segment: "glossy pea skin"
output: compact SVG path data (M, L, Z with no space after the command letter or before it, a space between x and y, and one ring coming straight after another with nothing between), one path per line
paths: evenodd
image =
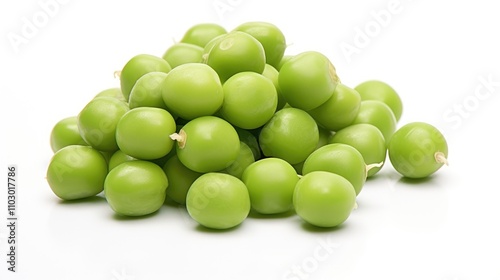
M330 140L329 143L340 143L350 145L360 152L364 160L367 165L383 163L385 161L387 150L385 139L383 135L378 128L370 124L354 124L336 132ZM381 170L382 166L371 168L367 173L369 178Z
M125 113L129 111L129 107L127 103L116 98L112 97L99 97L91 100L80 112L77 117L80 134L85 141L95 149L106 152L113 152L119 149L116 141L116 127L118 122Z
M293 206L292 200L295 187L299 179L295 170L288 162L278 158L266 158L255 162L246 168L243 174L242 179L248 190L252 208L259 213L264 214L275 214L284 213L291 210Z
M177 137L176 152L180 160L185 166L194 171L202 173L213 172L221 170L232 164L238 156L240 151L240 141L237 133L233 126L223 119L213 116L204 116L192 120L185 125L183 127L176 136Z
M124 162L130 161L137 160L137 159L127 154L120 150L118 150L112 154L108 161L108 170L111 170L117 166Z
M102 154L98 151L88 146L76 145L70 145L58 150L51 159L47 169L46 178L51 189L55 195L64 200L72 200L86 198L94 196L100 193L103 189L105 180L108 170L108 165Z
M388 84L384 82L377 80L369 80L359 84L355 88L360 94L362 100L377 100L382 102L389 106L393 112L397 122L400 120L403 110L403 106L402 101L400 97L396 91Z
M204 50L204 48L200 46L193 44L185 43L181 43L177 43L169 47L165 52L162 57L162 58L166 60L172 68L174 68L180 65L188 63L202 63L202 57Z
M166 196L166 190L168 186L168 180L165 174L161 168L155 164L147 161L138 160L125 162L117 166L109 172L104 183L104 188L105 196L111 208L118 214L126 216L143 216L158 211L163 204Z
M248 71L261 74L265 67L266 61L264 49L260 42L249 34L239 31L233 31L214 43L214 44L207 56L206 63L217 72L222 82L224 82L236 73Z
M280 110L281 109L285 106L286 102L286 101L281 92L281 90L279 86L279 79L278 81L279 74L278 70L277 70L272 66L268 64L267 63L262 74L265 77L271 80L276 90L278 98L277 106L276 110Z
M211 23L200 23L190 27L184 34L180 42L185 43L193 44L204 48L206 44L214 38L223 34L227 34L227 31L221 26L217 24Z
M303 176L298 182L295 188L293 198L293 204L298 215L309 224L320 227L335 227L345 222L349 216L355 205L356 198L356 194L352 185L348 180L341 176L330 172L322 171L314 171Z
M71 145L88 145L83 139L80 134L77 124L78 120L76 116L73 116L62 119L55 124L51 131L50 136L50 145L53 152L56 152L62 148Z
M312 51L308 51L297 55L289 59L281 68L279 72L279 84L282 93L287 103L293 107L302 109L307 111L318 107L329 99L332 95L337 85L338 79L334 66L326 56L318 52Z
M264 155L270 157L277 157L283 159L291 164L296 164L305 160L309 154L313 152L317 146L319 139L319 132L317 124L312 117L302 110L295 108L284 108L276 113L266 125L262 129L259 135L259 142Z
M224 97L220 113L223 118L235 126L245 129L254 129L262 126L269 121L274 114L276 110L278 98L275 86L269 79L260 74L253 72L241 72L232 76L224 83L223 88Z
M183 165L178 158L176 154L167 160L163 167L163 169L169 181L169 185L166 191L167 196L177 203L184 205L186 204L186 199L187 193L190 187L195 180L203 174L191 170Z
M284 34L281 31L277 26L268 22L247 22L238 26L233 30L237 31L241 31L249 34L258 40L262 45L265 51L266 63L276 67L280 62L284 54L285 50L287 46Z
M118 99L122 101L126 101L120 88L109 88L104 90L103 90L97 94L96 95L94 98L102 97L106 96L109 97L113 97Z
M377 127L383 134L387 145L393 133L396 131L397 121L391 109L384 103L380 101L372 100L361 101L361 104L358 115L356 117L353 122L353 124L366 123L371 124Z
M242 141L240 141L240 151L236 159L226 168L220 171L222 173L226 173L238 178L241 179L243 173L248 166L255 162L255 159L252 151L249 146Z
M186 207L189 214L196 222L208 228L215 229L225 229L232 228L242 223L246 218L250 211L250 199L247 188L243 182L234 176L222 173L205 173L193 182L187 194L186 203Z
M348 126L353 123L360 109L361 103L361 97L357 91L343 84L338 84L333 92L332 96L324 103L318 107L307 112L320 124L320 125L329 130L333 131L337 131Z
M190 120L203 116L208 116L217 112L222 105L224 96L222 85L216 72L206 64L198 63L187 63L172 69L162 83L162 98L169 111L183 119Z
M130 109L141 107L152 107L166 109L166 106L163 100L162 93L162 85L168 73L160 72L151 72L145 74L137 80L134 86L131 91L129 98L129 105Z
M446 140L439 130L430 124L421 122L413 122L405 125L396 131L389 142L388 153L390 161L393 166L399 173L408 178L424 178L429 176L437 171L445 164L447 164L448 148Z
M132 109L123 116L118 123L116 130L116 138L119 148L125 153L135 158L151 160L160 158L168 154L174 146L174 142L170 137L171 134L175 133L176 125L174 120L170 113L163 109L148 107L140 107Z
M339 175L347 179L352 184L357 195L360 193L366 180L366 165L360 152L351 146L344 144L328 144L316 150L308 157L304 163L302 170L303 175L316 171L328 171Z
M161 72L168 73L172 68L167 61L162 58L153 55L145 54L140 54L133 57L125 64L120 73L120 87L125 100L129 100L129 96L131 91L137 80L145 74L151 72Z

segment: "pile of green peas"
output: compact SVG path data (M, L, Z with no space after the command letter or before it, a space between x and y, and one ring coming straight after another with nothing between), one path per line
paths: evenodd
M352 88L342 84L331 61L321 52L308 51L293 55L286 54L286 38L278 27L268 22L246 22L230 31L217 24L203 23L192 26L178 43L171 45L161 57L148 54L138 54L127 61L119 73L120 87L107 89L99 93L76 115L57 122L51 131L50 142L54 154L47 169L47 181L54 194L64 200L84 199L103 193L112 211L125 216L144 216L158 211L167 199L185 207L192 218L205 227L216 229L232 228L242 223L252 210L263 215L272 215L293 211L306 222L319 227L336 227L348 218L367 179L380 171L388 157L395 170L405 177L415 179L428 177L447 163L448 149L443 135L430 124L415 121L396 129L403 110L401 98L391 86L382 81L368 80Z

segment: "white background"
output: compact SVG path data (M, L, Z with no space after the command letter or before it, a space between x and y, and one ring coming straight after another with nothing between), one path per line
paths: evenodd
M50 0L2 1L0 11L1 156L0 173L5 183L8 164L17 164L19 180L18 207L18 273L7 273L6 182L0 192L0 279L80 279L113 280L184 279L372 279L483 280L500 279L500 189L498 178L499 137L497 131L500 118L500 42L498 38L500 19L495 1L433 1L429 0L323 1L208 0L202 1L60 1L47 12L40 4ZM429 180L415 184L403 181L388 163L379 175L367 183L358 198L359 207L342 227L331 230L320 230L307 226L296 216L266 218L253 215L237 228L223 232L214 232L198 227L182 208L166 204L157 214L141 219L125 219L115 216L103 198L71 203L60 202L50 190L44 177L52 153L49 144L49 133L55 123L65 117L75 115L98 91L120 85L113 75L131 57L142 52L159 56L192 25L202 22L215 22L230 30L244 21L271 21L283 30L289 44L288 55L310 50L322 51L333 61L344 84L353 87L366 79L380 79L392 85L401 94L405 108L399 126L412 121L426 121L438 127L448 140L450 166L443 168ZM30 33L22 34L27 21L38 24ZM23 37L22 43L13 44L10 39L16 36ZM356 48L350 55L344 51L347 45Z

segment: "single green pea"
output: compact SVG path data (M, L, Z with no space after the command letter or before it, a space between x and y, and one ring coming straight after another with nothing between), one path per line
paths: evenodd
M293 167L287 162L278 158L266 158L255 162L246 168L243 174L242 179L248 190L252 208L259 213L264 214L274 214L283 213L289 211L293 208L292 200L295 187L299 179Z
M88 145L83 139L80 134L77 124L78 120L76 116L73 116L62 119L56 123L51 131L50 136L50 145L53 152L56 152L62 148L71 145Z
M119 121L116 130L116 140L119 147L123 152L135 158L142 159L158 159L168 154L174 146L174 142L170 137L171 134L175 133L176 125L174 120L170 113L163 109L148 107L140 107L129 110Z
M167 108L163 100L162 93L162 86L167 74L163 72L150 72L145 74L137 80L134 86L131 91L129 98L129 105L130 109L141 107L152 107L165 109Z
M245 142L241 141L240 142L240 151L237 158L230 165L224 169L219 172L224 173L226 173L238 178L241 179L243 173L248 166L255 162L255 159L251 149L250 148Z
M348 180L352 184L357 195L360 193L366 180L367 176L366 164L365 163L363 157L360 152L351 146L344 144L328 144L314 151L306 160L302 169L302 174L304 175L316 171L328 171L340 175Z
M193 44L198 46L203 47L211 40L216 37L227 33L227 31L221 26L217 24L211 23L201 23L191 26L185 33L182 38L180 42L185 43Z
M46 176L48 184L55 195L64 200L72 200L86 198L94 196L100 193L103 189L105 180L108 170L107 163L102 154L98 151L88 146L76 145L71 145L60 149L52 157L48 167Z
M318 107L329 99L332 95L339 80L336 73L334 66L326 56L318 52L312 51L308 51L297 55L289 59L281 68L279 72L279 85L282 93L286 101L293 107L302 109L307 111Z
M116 127L118 122L125 113L130 110L127 103L116 98L112 97L99 97L91 100L81 111L77 117L80 134L85 141L87 143L97 150L108 152L113 152L119 149L116 141Z
M348 180L341 176L330 172L322 171L315 171L305 175L298 181L294 191L293 200L293 204L298 215L309 224L320 227L335 227L345 222L350 215L355 206L356 200L356 194L353 186Z
M169 111L183 119L190 120L203 116L208 116L213 114L219 110L223 103L224 95L222 85L216 72L206 64L198 63L187 63L172 69L162 83L162 97Z
M109 172L104 183L104 188L105 196L111 208L118 214L126 216L143 216L158 211L163 204L166 196L166 190L169 184L167 177L161 168L155 164L147 161L136 160L125 162L117 166Z
M384 82L376 80L370 80L361 83L354 88L359 92L362 100L377 100L382 102L389 106L393 112L397 122L402 117L403 107L402 101L400 97L396 91L388 84Z
M279 79L278 81L279 76L279 72L272 66L268 64L267 63L262 74L265 77L271 80L276 90L278 98L277 106L276 110L280 110L281 109L285 106L286 102L286 101L281 92L281 90L279 86Z
M447 158L448 156L448 148L446 140L440 131L430 124L421 122L413 122L405 125L396 131L389 142L388 155L393 167L402 175L409 178L424 178L429 176L439 170L443 165L448 164Z
M251 205L248 191L244 183L239 179L231 175L220 173L207 173L202 175L194 181L188 191L186 199L186 207L189 214L196 222L208 228L217 229L225 229L232 228L242 223L249 214Z
M247 22L240 25L233 30L236 31L241 31L249 34L258 40L262 45L265 51L266 63L276 67L280 62L284 54L285 50L287 46L284 34L282 32L276 25L266 22Z
M140 54L131 58L124 66L120 73L120 82L121 90L125 100L129 100L129 96L131 91L137 80L145 74L151 72L161 72L168 73L172 68L167 61L162 58L155 56L147 54Z
M184 43L180 42L173 45L168 48L163 55L162 58L166 60L172 68L174 68L180 65L188 63L200 63L203 61L202 57L204 50L204 48L194 44Z
M387 145L393 133L396 131L397 121L392 111L389 106L384 103L380 101L372 100L361 101L361 104L358 115L356 117L353 122L353 124L366 123L371 124L377 127L383 134Z
M103 97L105 96L112 97L116 98L122 101L126 101L120 88L108 88L98 93L94 98Z
M320 125L331 131L337 131L352 124L359 112L361 104L361 97L357 91L342 84L338 84L333 92L332 96L324 103L318 107L307 112L320 124Z
M176 154L168 159L163 167L163 169L169 181L169 185L166 191L167 196L177 203L184 205L186 204L186 199L187 193L190 187L195 180L203 174L193 171L182 164Z
M111 170L117 166L124 162L135 160L137 160L137 159L127 154L120 150L117 150L117 151L113 153L108 161L108 169Z
M309 154L313 152L317 146L319 139L319 132L317 124L312 117L302 110L295 108L284 108L276 113L266 125L262 129L259 136L259 142L264 155L270 157L277 157L285 160L291 164L296 164L305 160Z
M370 166L367 176L370 177L374 175L380 171L384 164L387 152L387 148L384 136L383 135L378 128L370 124L354 124L338 131L332 137L328 143L341 143L349 145L353 147L361 153L366 164Z
M239 31L234 31L224 36L221 40L215 42L206 59L206 63L217 72L222 82L224 82L236 73L248 71L261 74L265 67L266 61L264 49L260 42L249 34Z
M170 136L177 141L176 152L181 162L187 167L192 170L200 173L213 172L221 170L231 165L238 157L240 150L240 141L237 133L233 126L223 119L213 116L203 116L190 121L177 133Z
M245 129L254 129L262 126L269 121L274 114L276 110L278 98L275 87L269 79L260 74L253 72L241 72L232 76L224 83L223 88L224 97L220 113L222 117L233 125Z

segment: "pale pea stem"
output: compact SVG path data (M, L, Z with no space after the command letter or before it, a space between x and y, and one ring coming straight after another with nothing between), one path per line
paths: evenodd
M180 133L174 133L168 136L171 138L171 139L178 142L179 148L181 148L181 149L185 147L187 139L187 136L184 130L181 129L179 132Z
M353 207L353 211L354 210L358 209L358 204L356 200Z
M381 162L379 163L374 163L366 165L366 177L368 177L368 173L371 169L376 168L382 167L384 163L385 162Z
M113 75L114 75L114 78L120 78L121 76L121 72L122 71L118 70L116 71L115 71Z
M440 152L436 152L434 155L436 162L444 164L448 166L449 164L449 163L445 155L443 154L445 153Z

